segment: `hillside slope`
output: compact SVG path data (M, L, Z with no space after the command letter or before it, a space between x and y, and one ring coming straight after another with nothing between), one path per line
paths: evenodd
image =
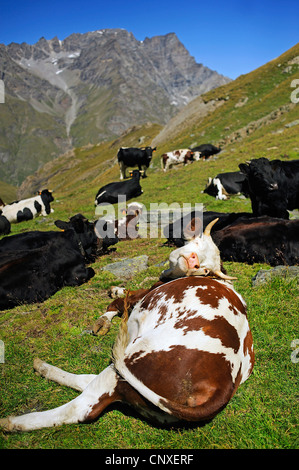
M280 57L260 68L224 86L209 92L194 100L188 105L164 128L158 125L148 124L131 128L118 139L93 146L80 148L49 163L24 181L19 191L19 197L26 196L43 187L49 187L55 191L59 197L74 193L74 184L76 188L76 199L81 193L82 201L93 201L94 195L101 185L120 179L116 158L118 147L125 146L157 145L157 151L154 155L148 178L143 180L144 194L139 198L143 201L188 202L202 202L209 208L215 205L215 201L208 196L201 194L209 177L220 171L233 171L238 169L238 164L253 157L284 158L298 158L299 151L298 128L298 104L291 102L291 83L298 74L299 44ZM163 152L209 142L222 146L223 150L214 161L197 162L190 166L173 170L166 174L161 171L160 156ZM246 201L239 204L249 207ZM230 208L229 200L225 208ZM145 193L148 187L150 194Z
M281 153L296 152L299 146L299 142L294 142L294 146L287 144L292 137L292 124L299 116L297 103L292 102L291 95L294 90L292 81L299 78L299 43L292 48L274 60L248 74L240 76L232 82L209 92L195 99L190 103L170 121L153 141L153 145L184 147L194 146L206 142L211 142L227 149L238 149L250 142L250 148L255 141L254 150L257 156L268 148L262 146L268 134L268 146L278 147L278 151L270 154L276 156ZM279 142L284 142L284 147L279 146ZM263 142L259 144L261 138Z

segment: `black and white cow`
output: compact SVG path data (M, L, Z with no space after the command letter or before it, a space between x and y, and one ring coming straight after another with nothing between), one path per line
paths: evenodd
M32 303L44 301L64 286L78 286L87 281L94 276L94 270L86 265L95 260L97 256L105 251L106 247L117 242L116 238L110 241L100 239L96 236L94 223L90 222L81 214L76 214L69 222L59 221L54 222L63 232L51 231L47 232L35 231L9 236L0 240L0 310L9 309L24 303Z
M249 163L244 163L239 165L240 170L246 177L249 196L251 200L252 210L255 216L267 215L273 217L289 219L289 210L299 209L299 160L287 161L276 160L270 161L266 158L252 159Z
M5 205L2 210L4 216L8 219L10 223L18 223L23 221L30 220L40 215L46 216L53 212L53 209L51 209L50 204L54 199L52 195L52 191L46 190L41 191L37 196L30 198L18 201Z
M117 156L120 169L120 180L126 178L126 169L130 167L138 167L139 171L143 171L142 177L145 178L146 176L146 171L149 166L152 159L152 154L156 151L156 147L154 148L150 147L140 148L123 148L123 147L119 149Z
M125 198L127 200L140 196L143 192L140 183L140 177L142 172L138 170L133 170L132 174L132 178L126 181L118 182L113 182L106 185L100 188L96 195L95 202L95 206L102 204L115 204L120 202L119 197Z
M214 178L209 177L206 187L203 192L212 196L220 200L227 200L230 195L242 194L248 196L247 183L247 177L240 171L236 172L232 172L220 173Z
M233 397L239 386L249 378L254 365L253 341L247 317L245 301L234 289L231 283L232 278L221 273L219 251L210 237L210 225L201 237L196 237L189 244L174 251L170 256L170 268L162 274L160 281L150 288L132 292L122 299L115 299L107 309L116 315L124 313L118 335L113 348L111 364L99 374L74 374L65 372L38 359L34 360L34 368L40 375L81 392L79 396L67 403L51 410L0 419L0 427L7 431L27 431L73 423L87 423L95 420L111 403L120 402L130 405L143 416L159 424L180 424L194 422L206 422L222 411Z
M211 144L203 144L190 149L194 152L200 152L200 155L201 159L205 160L206 159L213 155L217 154L222 150L219 146L219 148Z

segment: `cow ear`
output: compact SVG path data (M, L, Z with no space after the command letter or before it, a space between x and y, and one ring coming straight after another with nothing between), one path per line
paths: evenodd
M55 225L62 230L67 230L69 228L69 224L70 223L66 222L60 220L58 220L54 222Z
M249 173L249 167L248 165L243 163L244 164L239 164L239 168L242 173L246 175Z
M201 235L203 226L202 224L202 220L198 217L195 217L190 221L184 229L184 236L187 240L191 240L196 237L200 235Z

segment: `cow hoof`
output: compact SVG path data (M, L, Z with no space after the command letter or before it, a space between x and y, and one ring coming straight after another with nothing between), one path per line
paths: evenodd
M99 336L97 335L103 336L107 334L110 329L111 325L111 321L109 320L104 316L103 316L99 318L93 326L92 331L94 335Z
M3 418L5 419L0 419L0 429L4 431L11 432L13 430L13 426L10 419L8 418Z
M126 292L125 288L120 287L116 286L111 286L109 293L109 296L112 298L117 298L121 296L125 295Z
M38 358L36 358L35 360L34 358L33 367L34 369L37 374L43 376L45 375L45 362Z

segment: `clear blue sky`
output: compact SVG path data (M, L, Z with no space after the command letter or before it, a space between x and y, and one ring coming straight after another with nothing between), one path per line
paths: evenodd
M137 41L145 38L175 32L190 54L195 57L196 61L232 78L251 71L278 56L299 42L299 0L231 0L224 1L208 0L55 0L13 0L0 3L0 43L8 44L12 42L33 44L42 36L49 40L55 36L62 40L73 33L82 33L100 29L123 28L133 33Z

